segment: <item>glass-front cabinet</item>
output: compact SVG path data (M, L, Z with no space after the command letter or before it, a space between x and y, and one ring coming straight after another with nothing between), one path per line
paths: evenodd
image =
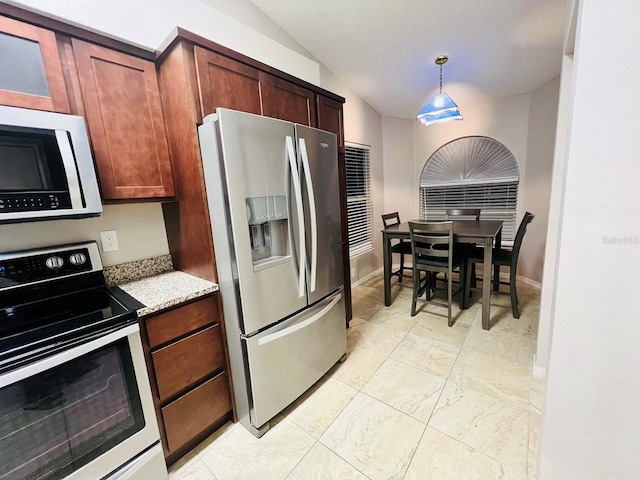
M69 104L55 33L49 30L0 16L0 104L4 105L65 113L70 113Z

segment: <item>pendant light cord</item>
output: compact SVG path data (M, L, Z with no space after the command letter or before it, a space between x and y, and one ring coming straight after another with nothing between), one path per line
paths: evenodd
M440 94L442 93L442 89L443 77L442 73L443 67L443 66L441 63L440 68Z

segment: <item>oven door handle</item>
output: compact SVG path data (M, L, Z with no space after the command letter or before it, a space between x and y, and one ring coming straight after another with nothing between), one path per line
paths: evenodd
M38 361L8 372L0 376L0 388L7 386L38 374L44 371L48 370L92 352L128 336L139 332L139 325L135 323L94 339L82 344Z

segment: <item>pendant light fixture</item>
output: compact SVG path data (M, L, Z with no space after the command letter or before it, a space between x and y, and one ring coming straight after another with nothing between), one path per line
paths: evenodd
M442 72L443 66L450 58L446 55L440 55L435 59L435 63L440 66L440 93L432 97L429 101L419 112L417 116L417 120L424 125L427 126L437 123L442 123L453 120L462 120L463 118L458 107L448 94L442 92Z

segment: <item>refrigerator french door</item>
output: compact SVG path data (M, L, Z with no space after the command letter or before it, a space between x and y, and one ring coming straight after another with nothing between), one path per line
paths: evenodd
M200 143L219 282L222 296L237 412L240 420L254 435L261 436L269 427L268 421L303 393L336 363L346 352L345 310L342 289L342 254L336 136L331 133L271 118L219 108L216 114L206 117L199 129Z

